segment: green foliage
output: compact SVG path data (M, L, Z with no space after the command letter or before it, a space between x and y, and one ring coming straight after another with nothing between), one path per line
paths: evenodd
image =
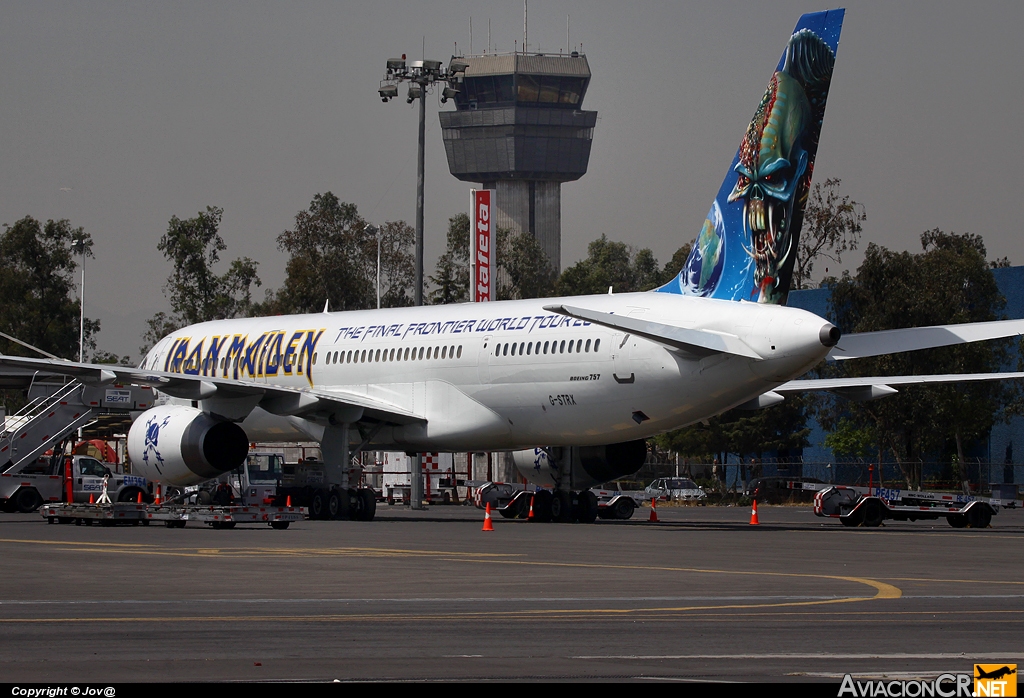
M614 292L623 293L650 290L667 281L652 252L647 247L637 251L624 243L610 241L603 235L588 245L588 254L587 258L564 270L557 283L557 294L565 296L605 294L611 286ZM667 278L673 277L682 267L681 263Z
M837 325L846 333L933 325L996 320L1004 304L986 259L984 243L979 236L931 230L921 235L923 253L893 252L871 243L855 278L847 274L833 286L831 302ZM1013 386L996 381L959 384L906 386L896 396L865 403L828 401L818 416L825 429L838 430L844 417L850 421L844 429L870 433L869 443L882 445L901 465L908 487L921 481L915 463L925 454L958 452L963 458L963 443L984 437L996 421L1003 418L1000 407L1012 397ZM995 372L1006 359L1007 341L974 343L844 362L841 368L848 376Z
M208 207L192 218L182 220L175 216L170 219L167 230L158 243L158 249L174 267L165 284L164 290L170 302L173 314L159 313L147 321L147 329L143 336L144 346L139 349L143 354L154 344L171 331L180 327L201 322L249 315L253 309L251 290L253 285L261 285L256 269L257 263L247 257L234 259L225 273L218 275L214 268L220 262L220 253L226 250L226 245L218 232L224 210L216 207Z
M687 457L709 461L721 454L756 454L760 459L766 451L786 452L809 446L807 438L811 431L807 426L809 400L802 396L790 396L782 403L753 412L735 409L708 420L707 424L699 423L663 434L655 437L655 443L661 447Z
M848 417L841 417L833 430L826 437L824 441L825 447L830 449L838 457L866 458L873 454L873 430L865 427L859 427Z
M838 264L844 252L857 249L862 231L862 224L866 219L864 206L846 196L840 196L838 192L841 180L834 178L813 186L805 209L792 280L794 289L808 288L814 264L821 257Z
M365 220L359 215L356 205L341 201L329 191L314 197L308 209L297 212L293 229L284 231L277 237L279 249L289 254L284 285L275 293L268 293L267 300L260 308L261 312L282 314L318 312L323 309L326 301L330 301L330 309L340 311L376 307L376 281L377 239ZM413 294L414 266L411 249L414 242L414 232L405 222L389 222L381 226L381 307L411 306Z
M468 214L460 213L450 219L446 239L446 251L438 259L435 274L429 277L429 281L437 287L428 295L431 304L445 304L466 302L470 300L469 285L469 263L470 223Z
M505 300L549 297L555 294L556 276L545 254L534 236L528 233L516 234L506 229L496 228L496 261L498 269L495 295L497 300Z
M81 227L73 228L68 220L40 222L28 216L11 225L5 225L0 238L0 331L57 356L78 360L80 308L77 285L78 256L72 250L73 241L80 238L86 256L91 256L92 239ZM99 321L86 318L84 327L85 347L90 350L95 348L95 336L101 327ZM33 351L0 337L0 353L35 356Z

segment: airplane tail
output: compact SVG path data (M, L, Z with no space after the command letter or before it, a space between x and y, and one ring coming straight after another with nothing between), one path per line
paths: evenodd
M779 304L786 302L798 247L798 240L845 11L838 9L801 16L753 117L685 265L677 277L655 291L713 298Z

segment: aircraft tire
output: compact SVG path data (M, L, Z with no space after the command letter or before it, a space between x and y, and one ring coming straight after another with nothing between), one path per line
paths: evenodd
M553 498L552 493L548 490L540 489L536 491L534 498L534 521L544 523L552 521L551 503Z
M314 491L310 500L309 513L310 519L317 520L322 520L327 518L326 514L328 498L328 492L322 488Z
M571 523L573 520L573 510L571 493L567 491L559 490L554 492L551 504L551 520L560 523Z
M594 523L597 519L599 507L596 495L592 492L588 490L578 493L578 511L577 520L581 523Z
M358 496L361 504L359 511L358 520L368 522L373 520L375 516L376 504L376 494L373 489L366 488L358 490Z
M326 503L325 518L329 520L335 520L342 517L343 508L342 495L336 490L332 490L327 494Z

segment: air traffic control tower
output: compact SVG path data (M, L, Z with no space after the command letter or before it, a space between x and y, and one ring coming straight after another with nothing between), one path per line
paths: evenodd
M586 174L597 112L580 110L591 75L586 56L575 52L568 55L518 53L502 55L494 54L453 58L449 70L465 67L458 93L454 95L456 110L439 112L444 144L451 173L459 179L496 190L494 225L518 233L529 232L535 236L556 271L560 271L561 183L579 179Z

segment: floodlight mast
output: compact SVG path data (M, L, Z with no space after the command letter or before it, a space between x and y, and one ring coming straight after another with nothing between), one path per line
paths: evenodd
M461 70L445 69L440 61L425 60L407 61L404 53L400 59L387 59L385 76L379 87L379 95L384 103L398 96L398 83L408 82L407 104L419 99L418 147L417 158L417 198L416 219L414 301L416 306L423 306L424 209L425 110L425 98L429 87L439 82L446 84L441 97L442 104L453 97L459 90L456 74L465 72L466 66L461 64ZM424 490L420 454L410 457L410 508L423 509Z

